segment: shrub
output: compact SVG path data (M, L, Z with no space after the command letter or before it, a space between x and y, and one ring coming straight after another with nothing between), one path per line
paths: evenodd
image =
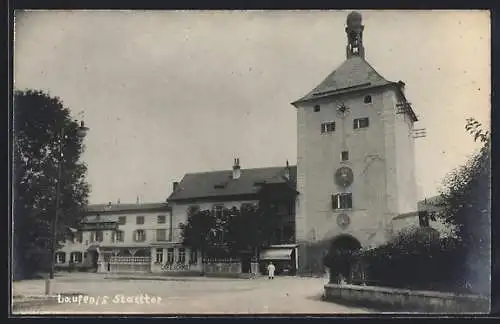
M459 261L461 250L454 240L449 238L439 239L435 232L432 228L412 228L403 232L388 243L375 249L359 252L358 257L362 259L368 284L373 285L424 290L435 290L455 292L467 292L457 276L462 270L462 266Z

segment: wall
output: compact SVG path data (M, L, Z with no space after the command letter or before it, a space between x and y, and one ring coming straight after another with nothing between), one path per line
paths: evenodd
M111 233L105 237L101 245L121 247L141 246L142 245L148 246L152 243L166 242L164 241L157 241L156 234L156 229L166 229L166 239L168 242L168 235L170 226L169 221L169 213L166 211L138 211L134 213L118 213L113 215L116 220L121 216L126 216L126 224L118 226L118 229L124 232L124 242L112 242L111 237ZM145 230L146 234L146 240L143 242L134 242L134 232L139 229ZM165 224L157 224L157 218L160 215L166 215L166 220ZM136 216L144 216L144 224L140 225L136 224Z
M410 217L400 218L392 221L393 226L393 230L392 237L396 236L398 232L399 232L405 228L412 226L419 226L419 219L416 215L415 217Z
M57 250L58 253L63 251L66 255L65 262L61 264L62 263L57 263L57 267L65 267L69 266L70 258L72 252L78 252L82 253L82 260L84 264L85 260L83 259L88 248L92 244L91 237L91 232L86 231L82 233L82 242L78 242L77 240L66 240L63 246ZM103 243L111 237L111 231L103 231Z
M414 123L408 114L394 114L394 121L395 143L397 184L398 192L398 204L397 213L403 213L416 211L418 202L415 167L415 140L413 132L414 127ZM392 103L387 104L388 109L393 109L396 113L398 109L396 106L400 101L394 90L390 90Z
M373 91L365 93L334 98L334 101L317 102L298 108L298 189L300 193L297 204L296 227L297 242L320 240L327 241L340 234L350 234L357 238L363 246L376 245L384 242L388 219L393 218L387 212L387 194L386 175L388 171L386 163L386 144L385 121L387 92ZM351 186L345 190L353 194L353 209L346 211L352 221L347 229L341 229L337 224L337 216L342 212L331 210L331 195L344 191L334 183L334 175L337 169L345 164L353 170L354 180ZM328 121L336 121L336 131L330 134L321 134L320 124ZM353 129L353 118L369 117L369 128ZM337 108L342 102L350 109L344 122L337 115ZM341 152L345 148L349 153L349 162L341 162ZM372 95L372 103L366 104L363 100L366 94ZM299 259L308 253L302 248L299 252ZM314 112L314 104L320 104L321 108L319 112ZM394 202L398 197L393 195ZM394 185L391 190L396 191ZM305 261L299 261L299 265Z
M304 246L305 242L331 241L335 237L341 234L349 234L358 239L363 247L376 246L384 243L401 227L416 223L412 219L394 224L391 219L401 213L417 210L417 204L414 155L414 140L412 134L413 125L408 116L396 113L397 94L395 90L386 88L331 98L301 106L297 110L298 130L298 163L297 188L300 193L297 201L296 230L297 241L302 245L299 254L299 265L310 262L310 257ZM345 211L350 217L351 222L348 228L342 230L337 224L337 215L344 212L332 210L330 195L344 191L333 182L335 171L344 164L352 169L355 181L344 192L352 192L353 202L353 209ZM329 121L336 121L336 130L330 134L321 134L320 124ZM369 128L353 129L353 119L369 117ZM344 121L337 114L337 107L343 103L350 109ZM349 151L349 161L345 162L341 161L341 153L344 149ZM317 249L312 259L322 258L322 252ZM364 95L371 95L372 103L364 103ZM320 104L320 111L314 112L315 104Z
M338 303L343 303L376 309L380 311L413 312L428 313L432 312L443 313L488 313L490 309L490 302L488 298L474 295L466 295L429 291L417 291L379 287L347 285L327 284L324 288L324 296L326 300Z
M100 246L121 248L130 247L148 247L152 244L168 244L168 236L170 224L169 217L170 211L148 211L138 210L137 212L133 213L128 212L106 213L106 221L117 221L120 216L126 216L126 224L118 226L118 229L124 232L124 241L122 242L112 241L112 235L113 231L103 231L103 242L93 242L99 244ZM82 242L80 243L73 241L66 241L65 243L57 252L66 252L66 261L64 265L69 265L70 252L81 252L82 254L86 252L89 246L93 244L90 231L84 231L82 234ZM146 231L146 240L143 242L135 242L133 238L134 230L142 229ZM167 241L157 241L156 236L156 229L165 229ZM157 224L157 215L166 215L166 224ZM136 216L144 216L144 225L136 225Z

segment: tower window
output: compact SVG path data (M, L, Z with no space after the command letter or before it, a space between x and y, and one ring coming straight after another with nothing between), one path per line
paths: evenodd
M342 151L341 154L341 161L345 161L349 160L349 152L347 151Z
M353 128L356 129L363 128L367 128L369 125L369 118L367 117L363 118L361 118L355 119L353 121Z
M314 108L314 112L319 112L320 110L320 105L315 105Z
M321 126L321 133L323 134L327 133L331 133L335 131L335 122L328 122L326 123L322 123Z
M364 98L364 103L365 103L367 104L372 102L372 97L370 95L366 95Z
M333 195L332 196L332 209L336 210L337 209L345 209L352 208L352 193L341 193Z

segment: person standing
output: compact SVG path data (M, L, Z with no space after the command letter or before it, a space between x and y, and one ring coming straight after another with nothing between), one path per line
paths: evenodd
M270 279L274 279L275 266L274 266L272 262L270 262L267 268L268 272L268 278Z

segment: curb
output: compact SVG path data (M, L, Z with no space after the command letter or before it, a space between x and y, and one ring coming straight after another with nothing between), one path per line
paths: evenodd
M237 277L205 276L201 277L185 276L173 276L169 277L163 276L154 277L146 276L142 277L138 276L118 276L114 277L110 276L103 279L110 280L128 280L155 281L153 280L160 281L202 281L208 279L212 280L217 279L224 280L222 279L231 280L235 280L250 279L252 278L241 277Z

